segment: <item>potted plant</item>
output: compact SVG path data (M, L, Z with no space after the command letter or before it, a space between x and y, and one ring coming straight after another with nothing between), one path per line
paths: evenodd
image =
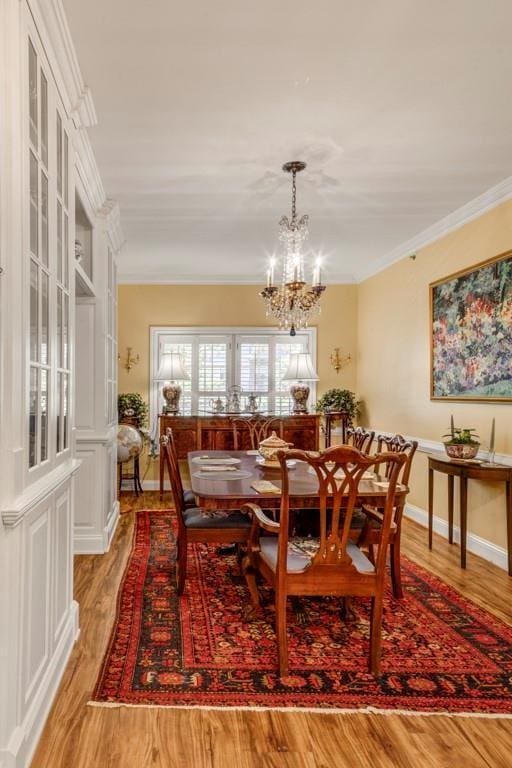
M332 411L342 411L348 413L349 417L349 422L352 423L353 419L358 415L360 402L356 399L356 394L347 389L333 388L325 392L318 400L316 406L316 411L325 414Z
M461 459L474 459L476 456L480 447L479 439L473 428L464 428L455 427L452 420L450 432L442 436L449 439L444 442L444 447L447 454L450 458Z
M124 393L118 395L118 418L120 422L130 423L140 429L147 426L148 410L148 406L140 394L136 393Z

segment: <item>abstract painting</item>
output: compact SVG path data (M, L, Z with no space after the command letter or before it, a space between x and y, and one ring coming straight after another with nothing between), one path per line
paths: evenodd
M431 399L487 401L512 401L512 250L495 258L430 284L431 316Z

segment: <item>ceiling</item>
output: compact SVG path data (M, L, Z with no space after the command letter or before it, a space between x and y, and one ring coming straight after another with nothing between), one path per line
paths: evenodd
M120 259L120 282L258 282L265 271L267 258L277 247L278 220L290 207L290 178L280 170L283 163L294 158L307 161L308 169L298 177L298 211L311 216L309 244L313 252L323 254L326 282L351 282L375 270L403 243L512 174L512 61L510 42L512 3L508 0L311 0L214 0L136 0L63 0L85 81L92 90L99 124L88 130L108 196L119 200L126 243Z

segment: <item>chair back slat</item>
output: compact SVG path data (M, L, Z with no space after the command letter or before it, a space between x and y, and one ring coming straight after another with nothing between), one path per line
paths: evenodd
M346 430L346 443L356 448L362 452L369 455L375 435L375 432L364 428L360 426L356 427L348 427Z
M279 451L278 455L282 474L282 492L277 570L282 570L284 578L286 569L289 535L289 490L290 476L286 461L292 459L306 462L318 479L319 506L315 511L319 516L319 547L312 559L310 569L326 566L349 570L355 569L347 549L349 543L353 514L357 505L359 485L366 480L365 473L385 466L388 483L387 493L383 503L383 518L381 544L376 562L383 576L385 568L385 551L388 545L396 487L400 471L407 459L404 454L389 452L369 456L350 446L343 445L330 448L320 453L297 450Z
M394 435L379 435L377 438L377 451L380 452L384 450L390 452L398 454L402 454L406 456L406 461L404 464L399 480L404 485L408 486L413 457L418 447L418 442L415 440L408 440L398 433Z
M248 444L251 450L258 450L259 443L263 440L267 438L272 430L279 431L279 436L283 439L283 420L278 417L264 418L263 417L236 417L231 419L233 434L233 438L234 450L241 450ZM242 439L244 435L249 439L246 441Z

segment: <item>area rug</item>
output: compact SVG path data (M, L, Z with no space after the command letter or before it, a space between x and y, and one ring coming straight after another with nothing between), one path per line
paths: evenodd
M377 680L365 670L369 644L369 600L354 600L355 619L342 620L338 598L302 599L299 622L296 605L290 608L288 623L290 674L281 680L277 672L272 593L262 586L263 608L253 620L246 618L249 596L234 556L218 555L216 545L189 545L189 567L185 594L178 598L175 588L175 541L171 511L138 511L133 546L119 593L116 620L91 704L115 705L342 710L420 713L512 715L512 629L466 599L424 569L403 558L403 576L406 598L396 601L389 590L384 608L382 674Z

